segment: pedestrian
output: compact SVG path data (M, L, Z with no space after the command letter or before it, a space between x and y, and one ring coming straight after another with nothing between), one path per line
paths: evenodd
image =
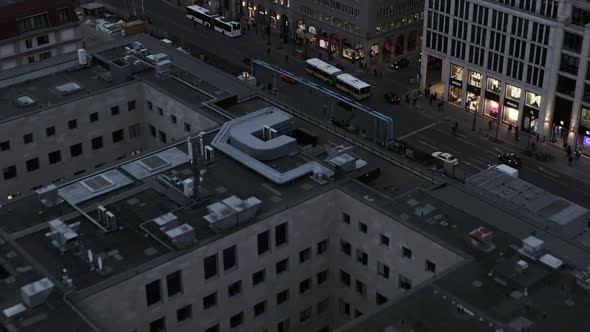
M327 105L323 105L323 115L325 116L327 112Z
M580 149L576 148L575 153L575 160L579 160L581 156L581 152Z
M572 153L572 150L570 146L568 145L566 149L566 156L570 157Z
M377 79L378 77L377 69L374 69L374 78Z
M431 94L430 92L430 88L428 85L425 90L425 96L426 98L430 98Z
M491 132L492 128L492 120L490 120L488 124L488 130L490 130Z
M540 139L540 136L537 132L536 137L536 139L537 143L538 143Z
M193 26L195 30L197 27L196 23L197 25L196 21L193 21Z
M437 99L437 92L434 92L433 97L433 99Z
M535 143L534 140L531 144L531 151L533 151L534 153L535 149Z
M270 56L271 49L269 46L266 50L267 57L268 56Z
M406 94L405 97L406 104L409 104L410 100L410 98L409 94Z
M416 108L416 106L417 98L415 97L412 99L413 107Z
M568 160L568 165L571 166L572 165L572 161L573 159L571 155L569 155Z
M509 124L508 128L508 132L512 132L512 124Z
M288 64L288 55L285 55L285 64Z

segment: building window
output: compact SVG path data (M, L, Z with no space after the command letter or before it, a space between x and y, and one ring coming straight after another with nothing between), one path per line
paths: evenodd
M185 122L184 125L184 130L185 132L189 132L189 133L191 132L191 128L190 124L189 124Z
M342 284L350 288L351 286L351 275L346 272L342 270L340 270L340 280Z
M147 106L148 110L152 110L153 108L153 104L152 102L148 100L149 101L146 101Z
M202 301L203 303L203 309L205 310L213 307L216 306L217 302L217 293L215 292L213 293L208 295L204 297Z
M205 280L207 280L217 275L218 274L217 259L217 254L213 254L213 255L206 257L203 261L204 270L204 274Z
M286 222L275 227L275 244L277 247L287 243L288 235L288 223Z
M228 270L236 266L236 260L237 262L236 256L237 252L236 251L236 247L235 245L230 247L223 250L223 255L224 271Z
M160 107L158 107L157 106L159 115L163 117L164 115L163 109Z
M182 322L188 320L192 318L192 305L189 304L177 310L177 322Z
M563 49L577 53L580 53L581 51L583 40L583 36L577 35L566 31L565 33L564 31Z
M389 272L390 270L388 266L379 261L377 261L377 267L378 275L381 276L386 279L389 279Z
M141 136L140 135L140 125L141 124L137 123L130 126L129 126L128 130L130 139Z
M351 244L341 239L341 252L349 256L351 256Z
M402 246L402 258L409 259L413 258L412 257L412 251L408 248L404 246Z
M49 27L49 21L47 13L41 13L39 14L20 19L17 20L17 25L20 33L23 33L35 30Z
M343 212L342 215L342 222L346 224L350 224L351 220L350 214L349 216L348 214Z
M76 129L78 127L77 120L78 119L73 119L68 121L68 128L71 129Z
M43 52L39 54L39 59L42 60L46 60L50 58L51 58L51 51L46 51L48 52Z
M317 313L318 315L324 313L328 311L328 309L329 299L327 298L323 300L322 300L317 303Z
M100 137L96 137L91 140L91 146L93 150L101 149L103 146L103 140L102 136L98 136Z
M27 172L32 172L39 169L39 160L38 158L34 158L26 161L26 166Z
M266 231L257 235L257 241L258 255L262 255L270 250L270 231Z
M16 177L17 175L17 170L15 165L10 165L12 166L5 167L3 170L3 176L5 180L8 180Z
M228 297L233 297L241 294L242 290L242 282L240 281L238 281L233 283L228 286Z
M436 273L436 264L428 260L426 260L425 263L425 270L429 272Z
M254 305L254 316L257 317L265 313L266 309L266 300L263 301L258 303Z
M576 80L562 75L558 75L557 89L556 90L561 93L571 97L573 97L575 93Z
M574 75L577 75L579 66L579 59L577 56L573 56L562 53L561 55L560 70Z
M339 312L344 315L346 316L350 316L350 304L346 302L341 299L339 299Z
M299 252L299 260L300 264L303 263L311 258L311 248L307 248Z
M328 271L327 269L322 271L317 274L317 284L318 286L322 284L327 281L328 275Z
M70 13L68 8L59 8L61 9L57 9L57 13L59 22L62 24L69 22L70 22Z
M131 111L136 109L136 101L134 100L127 102L128 110L129 111Z
M282 321L277 324L277 332L288 332L290 328L290 320L288 319Z
M299 283L299 293L302 294L311 289L311 278L308 278Z
M383 234L380 234L380 244L384 246L389 247L390 240L389 237Z
M28 63L34 63L35 61L35 57L34 55L30 55L29 57L28 55L27 61L28 59Z
M149 127L150 135L155 138L156 136L156 129L153 125L149 125Z
M51 152L48 155L49 164L55 164L60 162L61 160L61 151L59 150Z
M277 305L279 305L285 303L289 298L289 289L287 289L282 291L277 294Z
M118 115L120 112L120 110L119 105L115 105L117 106L112 106L111 109L111 115L114 116Z
M320 255L327 251L328 245L328 239L326 239L319 242L318 241L317 248L317 255Z
M506 84L506 97L513 100L518 101L519 101L522 94L522 89L512 85L508 84Z
M230 317L230 327L233 328L234 328L242 324L243 322L243 312L241 312L237 314Z
M300 322L303 323L309 321L311 317L312 313L312 307L308 307L300 312Z
M368 228L366 224L362 222L359 222L358 227L359 225L359 231L362 233L367 234Z
M177 119L176 116L171 114L170 117L171 122L172 124L176 124L177 123Z
M27 49L31 49L33 46L32 39L26 39L25 42L25 46Z
M368 256L365 252L360 249L357 248L356 250L356 254L357 260L358 262L365 266L367 266L368 262Z
M25 144L29 144L33 143L33 135L32 133L28 133L28 134L23 135L23 143Z
M481 73L473 71L468 71L468 85L475 86L473 87L481 88L481 84L483 76Z
M206 329L205 332L219 332L219 325L217 324L214 325Z
M155 304L161 301L161 285L160 280L156 280L150 283L149 283L145 286L146 298L147 306L150 306Z
M70 147L70 151L71 157L76 157L82 155L83 151L82 147L82 143L77 143L79 144L71 145Z
M10 141L7 140L7 141L0 142L0 151L6 151L10 149Z
M162 132L164 131L159 130L158 132L159 136L159 140L163 143L166 143L167 141L167 137L166 133Z
M57 133L56 132L55 126L50 126L52 127L47 127L46 130L46 136L51 137L49 136L53 136Z
M37 44L38 46L42 46L50 43L48 35L41 35L36 38L37 40Z
M181 272L180 270L166 276L167 285L168 297L171 297L182 292L182 277Z
M354 318L357 318L363 315L363 313L357 309L355 309Z
M487 91L489 91L500 94L499 93L501 92L501 85L500 81L491 77L488 77L487 80Z
M283 273L288 271L288 258L286 258L276 263L276 275L279 275Z
M260 270L252 274L252 282L253 286L255 286L265 281L265 269Z
M376 305L381 305L387 302L389 300L386 297L381 294L377 292L376 293Z
M117 143L124 140L124 133L123 129L120 129L113 132L112 133L112 139L113 143Z
M362 282L358 280L356 280L355 283L355 288L356 292L363 296L367 295L366 294L366 285Z
M99 117L97 112L96 112L89 114L89 120L91 123L96 122L99 120Z
M401 289L409 290L412 288L412 284L410 279L401 274L399 274L399 278L398 287Z
M150 325L149 332L165 332L166 330L165 317L162 317L150 323Z

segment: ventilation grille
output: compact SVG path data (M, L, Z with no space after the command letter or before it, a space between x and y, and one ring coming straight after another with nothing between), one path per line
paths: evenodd
M114 185L114 183L108 179L108 178L103 175L98 175L85 180L81 182L82 185L92 192L96 192L110 187Z
M157 155L153 155L140 160L139 162L142 166L151 172L152 172L167 166L171 164L159 156Z

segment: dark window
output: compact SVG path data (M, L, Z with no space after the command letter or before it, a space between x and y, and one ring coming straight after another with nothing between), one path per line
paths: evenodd
M258 255L260 255L269 251L270 247L270 231L265 231L265 232L258 234L257 237Z
M557 91L566 95L573 97L575 92L576 80L560 75L558 75Z
M45 52L39 54L39 59L41 60L45 60L51 58L51 52L49 51Z
M162 108L160 107L158 107L158 112L160 116L164 116L164 113Z
M280 246L286 243L287 243L288 233L288 223L286 222L284 223L279 225L275 227L275 244L276 246Z
M310 259L311 255L311 248L307 248L299 252L299 261L300 263L304 263L306 261Z
M359 222L359 231L363 233L367 234L368 228L366 224L361 222Z
M0 142L0 151L5 151L10 149L10 141L7 140L7 141Z
M341 240L341 252L349 256L351 256L351 244L343 240Z
M410 279L406 277L401 274L399 274L399 278L398 287L402 289L408 290L412 288L412 284Z
M39 160L38 158L34 158L26 161L26 166L27 172L31 172L36 170L39 169Z
M181 271L177 271L167 276L167 283L168 297L171 297L182 292L182 280Z
M176 124L177 123L177 119L176 116L171 114L170 117L171 122L172 124Z
M97 112L96 112L89 114L89 120L91 123L96 122L99 120L99 116Z
M83 152L82 144L81 143L77 143L79 144L71 145L70 148L71 157L76 157L82 154Z
M254 316L257 317L264 313L266 310L266 301L262 301L254 305Z
M26 38L25 43L27 49L31 49L33 47L32 43L32 39L27 39ZM34 62L33 60L32 62Z
M210 327L205 330L205 332L219 332L219 325L217 324L215 325Z
M376 295L376 304L379 305L386 303L389 300L386 297L381 294L377 292Z
M139 122L128 127L129 137L130 139L140 136L140 126Z
M236 261L237 261L236 257L237 253L236 251L236 247L235 245L230 247L223 250L223 258L224 270L227 270L232 268L236 266Z
M311 286L311 279L310 278L303 280L299 285L299 293L302 294L309 290L310 290Z
M586 24L590 23L590 11L585 10L577 7L573 7L572 10L571 23L577 25L581 26L585 26Z
M291 320L287 319L283 321L282 321L277 324L277 332L285 332L289 331L290 327L290 321Z
M425 263L425 270L434 273L436 273L436 264L428 260L426 260Z
M47 13L42 13L33 16L25 17L27 18L18 19L17 22L18 28L20 33L23 33L35 30L44 28L49 27L49 21Z
M302 324L303 323L307 321L311 318L312 312L312 307L308 307L300 312L300 316L299 320Z
M362 312L357 309L355 309L354 317L356 318L362 316L363 314Z
M255 286L265 281L265 270L263 269L261 270L256 272L252 274L252 282L253 286Z
M380 244L385 246L389 246L390 241L389 237L383 234L380 234Z
M167 141L167 137L166 133L162 132L164 131L159 130L158 132L160 141L163 143L166 143Z
M78 119L73 119L68 121L68 128L71 129L76 129L78 127L77 120Z
M322 284L326 281L327 281L328 275L328 270L323 270L317 274L317 282L318 286Z
M28 134L23 135L23 143L25 144L29 144L33 142L33 135L32 133L28 133Z
M576 56L571 56L564 53L561 54L560 70L577 76L579 64L579 58Z
M189 304L177 310L177 321L180 322L185 321L192 318L192 305Z
M149 125L149 127L150 133L152 137L156 137L156 129L153 125Z
M51 152L48 155L49 164L55 164L61 161L61 151L59 150Z
M62 24L69 22L70 22L70 13L68 8L59 8L61 9L57 9L57 13L59 22Z
M150 306L161 301L161 287L160 280L155 280L145 286L146 296L147 306Z
M91 140L91 144L92 150L94 150L101 149L103 146L103 137L101 136L97 137L96 137Z
M153 108L153 103L150 101L148 101L146 102L148 110L152 110Z
M54 136L56 132L55 126L51 126L51 127L46 128L46 136L51 137L49 136Z
M120 129L113 132L112 133L112 139L113 143L117 143L124 140L124 133L123 129Z
M377 265L378 275L379 275L386 279L389 279L389 274L390 270L388 266L379 261L377 261Z
M242 282L240 281L238 281L233 283L228 286L228 297L231 297L236 296L241 294L242 288Z
M343 212L342 215L342 222L347 223L345 224L350 224L351 220L350 214L349 216L348 214Z
M204 274L205 280L209 279L217 275L218 273L217 268L218 270L217 263L217 254L213 254L213 255L207 257L203 260L204 264Z
M356 249L356 251L357 261L363 265L367 266L368 262L368 255L363 251L359 249Z
M148 332L165 332L166 330L165 317L161 317L161 318L157 320L150 323L150 331Z
M350 304L346 302L341 299L339 299L339 310L341 314L348 316L350 315Z
M184 125L184 131L187 132L191 132L191 128L190 124L189 124L185 122Z
M44 45L49 43L49 36L47 35L41 35L36 38L37 40L37 45L40 46Z
M210 308L216 305L217 303L217 293L215 292L213 293L208 295L203 298L203 309L205 310Z
M342 270L340 270L340 280L342 284L348 287L352 286L351 285L351 275L346 272Z
M3 176L5 180L8 180L16 177L17 175L17 170L15 165L10 165L12 166L5 167L3 170Z
M130 111L135 110L136 106L136 102L134 99L133 101L129 101L127 107L128 105L128 111Z
M356 280L355 283L355 288L356 292L363 296L366 295L366 285L362 282L358 280Z
M564 32L564 36L563 47L564 49L578 53L580 53L582 48L583 36L582 36L568 32Z
M117 106L112 106L111 109L111 115L114 116L118 115L120 112L120 110L119 105L115 105Z
M406 259L411 259L412 257L412 251L408 248L404 246L402 246L402 257Z
M279 275L283 273L288 271L288 258L286 258L276 263L276 274Z
M287 301L288 301L289 297L289 289L287 289L282 291L277 294L277 305L279 305Z
M234 328L242 324L243 322L243 312L241 312L231 317L230 318L230 327L233 328Z
M317 255L320 255L327 251L328 245L328 240L326 239L319 242L318 241L317 248Z
M317 303L317 313L319 314L323 314L321 313L327 312L328 308L328 304L329 302L328 298L325 299Z

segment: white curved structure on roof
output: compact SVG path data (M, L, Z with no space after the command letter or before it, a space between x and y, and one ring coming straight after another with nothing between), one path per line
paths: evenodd
M276 159L292 153L296 148L296 140L286 135L281 135L269 140L263 140L254 135L262 131L265 125L277 130L286 129L292 125L292 116L274 107L268 107L225 123L212 141L211 145L245 166L277 184L283 184L308 174L321 174L325 177L330 177L335 174L331 169L317 162L312 161L282 173L260 161Z

